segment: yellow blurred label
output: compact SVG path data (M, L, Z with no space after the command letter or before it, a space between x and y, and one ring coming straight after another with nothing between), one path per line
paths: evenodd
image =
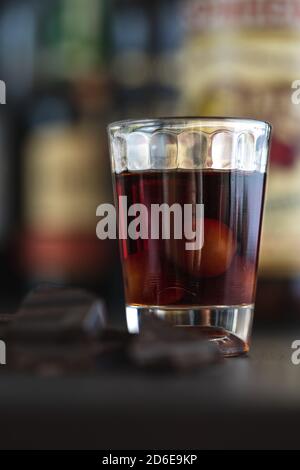
M95 230L95 213L97 205L106 199L106 187L103 181L103 169L101 163L101 152L100 143L91 132L76 127L48 127L36 131L29 140L25 157L24 170L25 179L24 183L25 221L27 228L31 230L48 234L91 233Z
M253 29L249 27L239 28L237 15L237 24L232 28L216 28L209 32L206 27L202 32L194 30L189 35L183 51L184 69L182 80L183 99L182 110L184 114L249 117L267 120L273 125L273 142L271 148L271 165L268 180L266 204L260 262L260 268L263 275L270 276L292 276L300 273L300 139L299 135L300 121L300 105L292 104L292 82L300 77L300 57L299 53L300 39L299 28Z

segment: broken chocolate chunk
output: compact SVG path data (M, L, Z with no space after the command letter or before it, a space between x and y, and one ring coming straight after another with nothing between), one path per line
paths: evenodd
M129 356L133 362L140 366L163 369L172 369L180 371L186 371L197 368L217 362L221 359L221 356L218 347L206 339L198 328L188 327L176 327L169 324L165 321L158 318L153 315L143 318L140 334L136 335L129 347Z
M144 316L139 335L131 334L126 331L107 327L105 309L102 301L86 290L60 288L49 286L43 286L30 292L24 300L16 313L10 315L0 314L0 337L8 341L9 369L20 371L27 371L44 375L60 375L66 373L88 372L100 370L106 365L110 368L143 367L147 369L163 370L188 371L220 361L221 356L218 347L210 342L201 329L190 327L176 327L154 315Z
M103 302L92 294L84 290L78 289L69 289L54 287L46 287L42 286L30 292L23 301L18 311L14 316L15 321L10 322L5 326L4 336L13 339L43 341L63 341L72 340L82 337L96 337L103 328L106 322L105 308Z

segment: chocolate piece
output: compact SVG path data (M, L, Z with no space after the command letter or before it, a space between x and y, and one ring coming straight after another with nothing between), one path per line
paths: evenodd
M0 338L8 341L8 368L15 370L25 370L44 375L57 375L82 371L94 371L108 364L108 368L129 366L186 371L216 362L220 359L218 348L207 340L200 329L189 327L173 327L165 321L151 315L143 319L140 335L132 335L126 331L106 328L105 311L102 301L86 291L78 289L68 289L44 286L29 293L22 303L16 314L4 315L0 327Z
M203 336L200 329L189 327L175 327L170 325L165 321L161 320L153 315L144 318L141 327L141 332L133 340L129 348L129 355L132 361L140 366L164 369L172 369L180 371L186 371L214 363L220 360L221 356L217 347Z
M42 286L30 292L24 300L16 314L15 321L7 323L3 336L13 339L43 341L63 341L72 340L82 337L96 337L104 327L105 323L105 308L102 301L86 291L79 289L67 289L55 287L46 287Z
M25 298L15 314L5 316L6 321L1 323L0 330L0 337L6 340L8 357L7 365L9 369L17 371L28 371L42 375L58 375L83 371L87 372L96 369L96 357L103 349L101 344L96 339L105 326L105 309L102 301L86 291L79 289L70 289L48 286L42 286L30 292Z

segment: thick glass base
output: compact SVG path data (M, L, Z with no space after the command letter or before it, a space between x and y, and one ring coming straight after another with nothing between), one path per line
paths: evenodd
M254 304L248 305L220 306L174 307L158 307L127 305L126 312L127 326L130 333L139 333L144 317L150 314L154 314L175 326L195 328L199 328L199 332L217 345L220 351L224 357L237 356L248 352L253 318Z

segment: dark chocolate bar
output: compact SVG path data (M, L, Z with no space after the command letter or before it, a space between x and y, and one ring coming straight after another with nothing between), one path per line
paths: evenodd
M67 289L47 286L38 288L30 292L24 300L14 316L14 321L6 322L4 336L13 339L43 341L62 341L73 340L80 337L96 337L104 327L106 322L106 316L104 303L92 294L84 290L78 289Z
M165 321L151 315L144 318L141 327L140 334L136 336L130 345L129 352L131 360L140 366L163 369L172 369L180 371L194 369L217 362L221 359L219 349L202 334L200 329L189 327L177 327L170 325Z
M6 340L8 347L8 365L14 370L25 370L44 375L53 375L83 371L96 371L98 366L110 364L109 368L125 366L163 370L187 371L217 362L221 358L218 348L207 340L200 329L188 327L175 327L153 315L144 318L138 335L130 334L126 331L107 327L105 310L103 302L92 294L80 289L71 289L43 286L30 292L24 300L16 313L11 315L3 315L0 325L0 338Z

